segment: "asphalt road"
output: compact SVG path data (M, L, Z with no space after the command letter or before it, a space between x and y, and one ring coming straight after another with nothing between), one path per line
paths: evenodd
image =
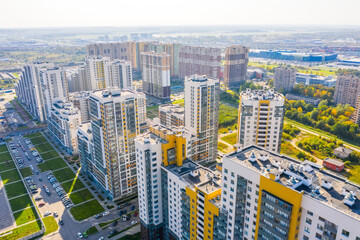
M107 222L117 218L119 218L119 210L115 209L111 210L109 215L96 219L92 217L80 223L74 220L73 219L68 211L62 203L55 190L48 180L46 175L48 172L42 172L38 169L36 159L32 154L25 142L22 136L17 135L13 137L13 143L17 146L19 140L21 144L17 148L19 153L24 161L24 165L28 166L32 165L34 172L33 179L38 188L38 193L32 196L34 197L41 195L44 200L36 201L37 205L43 202L46 204L38 209L42 215L47 211L56 212L58 216L55 221L62 219L65 224L60 226L58 232L45 237L42 239L78 239L77 234L79 232L83 233L90 227L95 225L96 223ZM130 226L132 221L135 220L139 222L139 217L134 217L132 216L130 220L125 222L120 220L117 226L112 226L103 231L89 237L88 239L97 239L101 237L107 237L113 229L120 231ZM129 213L132 205L138 208L138 201L136 199L131 201L130 205L124 208ZM43 187L44 183L49 188L51 195L47 195ZM30 157L29 161L24 153L27 152ZM21 145L25 148L25 152L21 149ZM42 181L38 180L41 176ZM36 172L37 170L39 173L37 176Z

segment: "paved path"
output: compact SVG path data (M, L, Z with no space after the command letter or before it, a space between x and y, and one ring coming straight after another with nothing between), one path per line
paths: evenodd
M316 157L310 153L306 151L305 151L297 146L296 143L296 141L297 143L296 138L292 139L291 141L289 141L292 146L293 146L300 151L304 152L308 154L315 159L317 164L322 166L323 162L323 160L317 157Z

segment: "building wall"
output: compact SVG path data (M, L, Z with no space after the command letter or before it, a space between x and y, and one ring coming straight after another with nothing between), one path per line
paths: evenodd
M337 104L348 104L354 107L356 107L356 102L360 92L360 77L349 75L343 75L338 77L338 79L336 83L334 95L334 102Z
M239 87L240 83L246 81L247 66L248 62L248 58L249 48L242 46L232 45L234 46L227 47L225 51L225 59L224 78L224 82L227 87L231 88L235 87Z
M280 67L282 68L277 68L275 69L274 80L274 86L277 91L283 90L286 91L291 91L295 85L296 75L296 69L292 68L284 68Z

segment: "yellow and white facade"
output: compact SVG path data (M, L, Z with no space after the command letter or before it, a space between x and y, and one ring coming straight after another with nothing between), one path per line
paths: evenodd
M283 125L285 99L283 95L278 93L273 90L263 91L258 90L254 91L248 89L240 94L238 120L238 129L237 142L243 147L249 146L254 144L275 152L280 152L281 141Z

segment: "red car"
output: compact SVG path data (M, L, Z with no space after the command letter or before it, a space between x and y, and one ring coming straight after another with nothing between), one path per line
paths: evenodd
M138 213L137 211L135 212L134 213L134 217L137 217Z
M40 207L44 206L46 204L44 203L40 203L39 206Z

